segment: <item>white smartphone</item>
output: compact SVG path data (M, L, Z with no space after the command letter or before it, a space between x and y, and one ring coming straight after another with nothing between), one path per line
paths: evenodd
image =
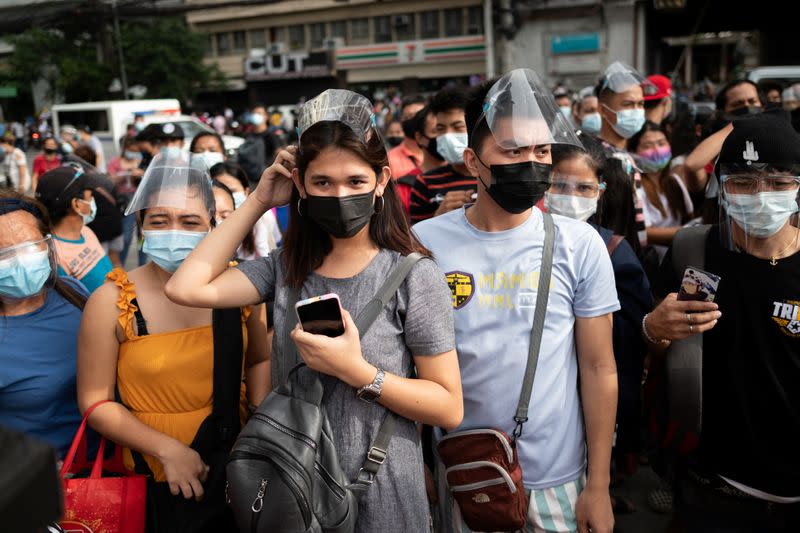
M337 294L331 293L314 297L297 302L295 306L298 321L304 331L314 334L325 335L331 337L337 337L343 334L345 329L340 299Z

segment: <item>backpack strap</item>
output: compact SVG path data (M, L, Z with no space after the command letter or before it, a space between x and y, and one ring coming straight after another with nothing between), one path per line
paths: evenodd
M668 397L671 432L677 431L675 444L685 453L695 446L699 437L702 425L702 410L703 400L702 396L703 334L697 334L681 340L673 341L667 351L666 358ZM672 266L676 274L681 275L687 266L693 266L701 269L705 267L705 257L706 243L711 225L689 227L682 229L675 235L672 246Z
M624 236L615 234L610 237L606 244L609 256L612 256L615 251L624 239Z
M213 353L213 396L212 415L216 421L220 441L229 449L241 429L241 423L239 414L240 406L240 386L242 378L242 362L244 351L242 312L241 308L212 309Z
M414 266L418 262L424 257L420 254L415 252L403 258L387 278L374 296L354 320L359 331L360 339L364 336L380 313L395 294ZM354 484L366 487L372 484L381 466L385 461L388 454L388 450L395 428L398 415L387 409L387 413L367 454ZM293 347L289 334L296 323L296 317L292 311L299 298L299 289L289 288L285 333L285 337L288 342L285 346Z
M552 269L555 231L552 216L548 213L543 213L543 220L545 232L537 291L537 297L532 328L530 338L529 354L518 405L514 418L516 425L513 435L515 441L521 434L523 425L528 419L528 410L538 361L549 294Z

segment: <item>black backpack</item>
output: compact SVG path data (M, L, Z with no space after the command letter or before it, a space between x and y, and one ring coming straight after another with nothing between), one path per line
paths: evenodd
M358 515L358 493L369 488L386 457L397 415L388 412L368 452L357 479L351 484L341 468L333 441L329 421L323 405L323 385L315 372L310 388L298 379L299 373L313 372L301 363L290 372L285 384L275 390L264 400L240 434L230 456L227 468L228 488L227 492L239 529L253 533L353 533ZM400 286L414 265L423 257L413 252L401 261L377 293L355 320L362 337ZM299 290L291 290L288 309L292 309L299 296ZM294 321L287 318L286 330L294 328Z

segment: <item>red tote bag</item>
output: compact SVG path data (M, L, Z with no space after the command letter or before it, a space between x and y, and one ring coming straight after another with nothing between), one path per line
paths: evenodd
M138 475L125 469L122 460L122 446L116 446L114 458L109 461L104 461L106 438L101 438L96 458L92 466L89 477L73 477L77 475L84 475L89 466L87 456L86 433L87 420L94 409L109 400L104 400L92 405L86 412L63 464L60 474L63 481L65 514L60 524L65 531L71 533L143 533L145 528L146 484L146 476Z

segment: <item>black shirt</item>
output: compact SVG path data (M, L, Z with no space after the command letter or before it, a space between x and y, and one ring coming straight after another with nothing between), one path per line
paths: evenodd
M773 267L768 260L723 249L720 245L718 227L713 227L706 244L706 270L721 276L716 299L722 315L716 327L703 335L703 406L702 429L696 457L700 468L770 494L787 497L800 496L800 314L800 253L778 261ZM662 264L662 294L677 291L683 273L673 272L670 251Z
M446 195L449 191L466 190L477 191L477 179L472 176L465 176L456 171L452 165L446 165L418 175L412 189L410 199L410 218L413 223L432 218Z

